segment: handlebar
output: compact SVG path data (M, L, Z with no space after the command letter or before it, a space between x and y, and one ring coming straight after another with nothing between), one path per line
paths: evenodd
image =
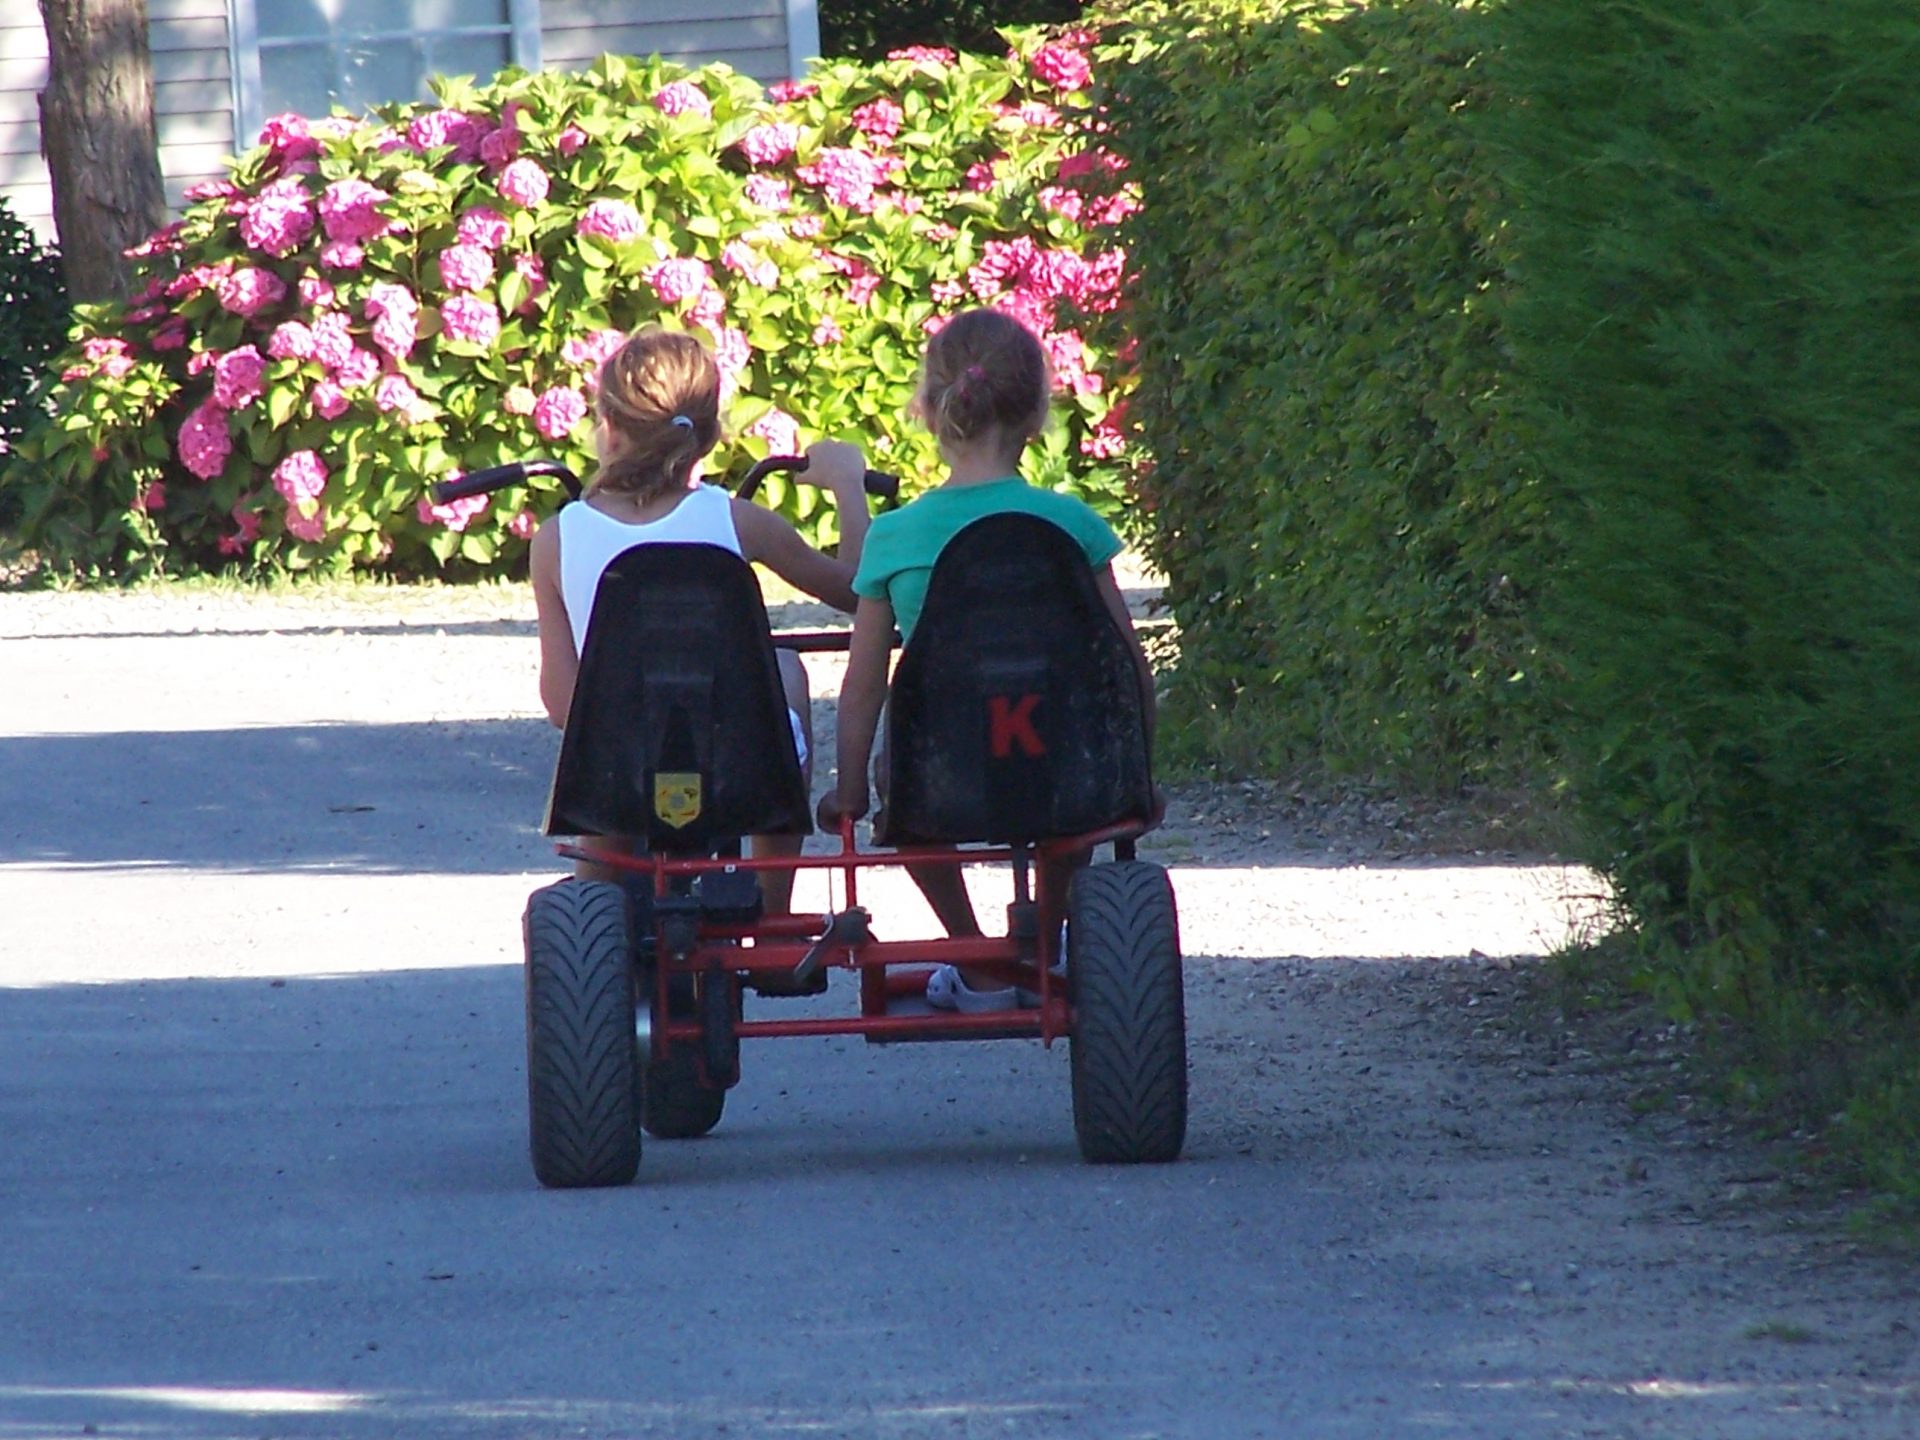
M572 470L555 460L535 459L474 471L456 479L434 483L429 488L432 499L439 504L473 496L489 494L540 477L558 477L571 500L579 500L583 488ZM751 467L735 493L742 499L751 501L756 496L763 478L772 473L804 471L808 464L806 456L769 456ZM869 469L864 472L863 483L866 494L890 501L898 498L900 480L896 474Z
M763 479L771 473L799 472L809 468L806 456L772 455L758 462L750 468L736 492L738 498L751 501L756 495ZM890 501L898 498L900 480L899 475L867 468L863 477L863 487L867 495Z

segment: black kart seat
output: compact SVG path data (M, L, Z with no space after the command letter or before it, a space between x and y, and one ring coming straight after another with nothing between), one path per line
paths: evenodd
M653 851L688 853L748 834L808 834L812 821L760 588L749 564L722 547L702 544L646 544L629 548L608 565L598 586L544 824L548 835L617 834L644 837Z
M1152 813L1151 763L1141 679L1127 638L1107 609L1082 549L1064 530L1036 516L1006 512L971 522L946 545L934 567L920 619L895 671L888 710L889 794L878 843L1022 843L1083 833Z

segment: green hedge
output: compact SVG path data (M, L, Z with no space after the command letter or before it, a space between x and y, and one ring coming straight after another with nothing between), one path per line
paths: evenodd
M1429 0L1384 0L1370 7L1292 0L1186 0L1166 5L1114 7L1101 72L1110 94L1111 143L1143 187L1144 209L1122 229L1137 277L1125 323L1138 342L1139 386L1128 416L1158 464L1142 500L1153 508L1152 549L1169 574L1183 641L1175 710L1200 720L1208 745L1237 747L1248 764L1304 760L1442 786L1523 774L1535 759L1537 666L1526 616L1547 558L1539 490L1510 433L1497 323L1487 301L1501 273L1503 206L1468 120L1487 100L1468 12Z
M912 47L950 47L983 54L999 54L1006 48L1000 27L1061 24L1079 19L1083 0L821 0L818 11L822 53L829 57L878 61L894 50Z
M1783 1035L1808 993L1898 1015L1920 998L1920 419L1920 267L1914 201L1920 194L1920 108L1913 103L1920 19L1909 0L1691 0L1530 0L1501 16L1499 162L1521 202L1510 210L1519 284L1507 327L1567 536L1566 566L1543 618L1569 681L1560 732L1582 822L1633 915L1668 996L1698 1013L1741 1015ZM1920 1058L1911 1052L1849 1082L1857 1104L1900 1121L1920 1155Z
M45 367L65 339L70 314L58 256L50 246L42 245L29 227L0 198L0 467L32 417L31 397Z

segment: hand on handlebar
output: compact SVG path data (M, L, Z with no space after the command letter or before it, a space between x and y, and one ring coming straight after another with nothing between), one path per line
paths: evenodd
M838 830L843 817L858 819L866 814L869 803L865 786L860 786L855 794L842 793L847 787L823 795L817 807L816 818L822 829L830 832Z
M832 491L837 496L862 497L866 470L864 456L859 447L850 443L831 440L821 440L808 447L806 454L807 466L791 474L796 482Z

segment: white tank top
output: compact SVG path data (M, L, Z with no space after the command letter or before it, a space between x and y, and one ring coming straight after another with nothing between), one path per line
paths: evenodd
M630 523L614 518L582 501L569 504L559 511L560 573L562 592L578 655L584 655L586 631L600 577L611 562L620 554L636 545L662 543L699 543L719 546L737 555L742 553L732 515L730 494L722 488L702 484L689 491L670 513L648 523Z

